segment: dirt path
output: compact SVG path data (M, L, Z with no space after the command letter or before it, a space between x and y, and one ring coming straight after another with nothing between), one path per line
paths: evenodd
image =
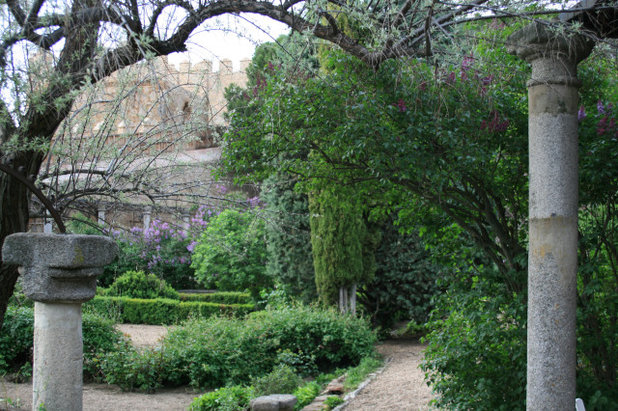
M427 404L432 398L430 390L423 381L423 373L418 367L422 358L423 345L417 342L402 340L385 342L378 347L379 352L390 361L383 371L355 396L343 409L347 411L403 411L430 410ZM188 388L160 390L154 394L131 393L123 392L118 387L102 384L85 384L83 397L84 411L117 411L121 410L144 411L173 411L187 410L194 398L201 394ZM32 402L32 384L13 384L0 379L0 410L30 410ZM142 347L154 344L167 333L167 328L158 326L129 325L125 324L117 327L124 333L128 335L136 346ZM14 407L7 407L7 398L10 402Z
M426 346L414 341L404 340L390 340L380 345L377 350L389 361L384 370L352 399L343 409L347 411L389 411L393 410L402 411L430 410L428 403L432 398L431 389L424 383L424 373L418 367L422 359L422 352Z

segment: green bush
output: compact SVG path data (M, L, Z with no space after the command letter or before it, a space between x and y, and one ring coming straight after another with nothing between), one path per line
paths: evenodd
M313 361L318 370L322 371L356 364L364 357L373 352L373 345L376 340L376 336L365 319L344 315L333 309L324 310L307 307L301 306L255 312L249 315L248 323L260 330L266 338L271 338L279 342L281 351L288 350L293 353L302 353L304 357Z
M327 410L331 410L337 406L344 403L343 399L337 396L330 396L325 399L324 404L327 408Z
M114 313L118 322L134 324L168 325L180 323L191 317L200 317L204 318L220 314L242 316L254 310L254 304L229 304L231 305L194 301L182 301L162 298L154 299L142 299L123 297L115 297L95 296L95 298L85 303L84 307L98 313Z
M302 382L302 378L296 374L294 369L289 366L284 364L280 364L273 369L269 374L253 379L252 384L254 391L256 397L273 394L289 394L294 392L296 388L300 386Z
M307 361L297 366L314 369L330 369L358 364L361 359L373 353L373 348L376 338L367 321L349 316L343 316L334 311L326 311L302 306L287 309L253 313L243 320L223 317L190 320L182 326L173 328L158 348L138 351L128 347L110 354L97 356L105 381L118 384L124 389L152 390L160 386L177 386L189 384L195 387L216 387L246 383L266 375L279 365L278 373L286 381L297 379L288 375L292 368L284 365L282 353L294 353L297 361ZM264 386L273 385L276 374L262 381Z
M15 372L27 362L31 362L32 349L33 345L34 319L33 308L8 306L0 334L0 374Z
M245 387L237 385L221 388L209 393L204 394L194 399L190 407L190 411L239 411L247 409L250 404L250 400L254 397L253 392L251 387Z
M285 292L288 296L292 296L306 303L314 302L317 297L311 245L308 200L306 194L295 191L294 187L297 181L292 175L283 173L275 173L262 183L261 195L266 204L264 211L267 217L267 222L265 229L268 255L267 272Z
M414 320L418 323L423 324L427 321L432 307L431 300L438 290L436 283L439 267L431 261L430 256L419 236L414 234L401 234L390 218L381 228L382 234L382 240L375 254L377 268L374 278L359 290L359 300L364 310L371 318L373 324L387 330L391 328L396 322L403 320Z
M32 308L9 306L5 315L5 319L0 334L0 374L16 372L32 361L33 336L34 326L34 314ZM84 351L84 372L86 377L99 377L99 371L96 356L114 351L117 345L123 343L125 340L121 333L115 329L112 322L94 315L84 313L82 323Z
M252 303L252 299L249 293L230 291L220 291L222 292L206 293L180 293L179 297L181 301L196 301L226 304L248 304Z
M211 219L206 229L199 239L192 256L192 266L195 270L195 275L198 281L205 286L225 291L240 291L249 290L253 298L257 300L262 289L272 287L272 279L266 275L266 248L264 238L264 222L252 212L241 212L236 210L228 209Z
M294 409L296 410L300 410L311 403L319 394L321 390L321 385L314 381L312 381L296 389L293 394L297 397L297 402Z
M108 384L115 384L121 387L123 390L130 391L138 390L148 392L152 392L156 389L162 387L164 377L168 371L166 368L167 363L165 360L164 354L161 350L157 349L136 350L129 342L117 346L115 350L102 354L97 355L94 360L99 370L100 378Z
M461 289L467 283L467 291L455 290L457 282L453 281L449 292L438 298L433 330L425 339L429 343L422 366L434 391L439 392L436 405L441 408L451 409L498 410L525 410L526 362L526 312L525 295L508 294L503 284L488 281L485 277L473 277L470 282L466 277L461 279Z
M127 271L116 279L106 291L106 295L111 296L130 297L134 298L149 299L162 298L179 299L179 294L163 280L152 274L146 274L142 271Z

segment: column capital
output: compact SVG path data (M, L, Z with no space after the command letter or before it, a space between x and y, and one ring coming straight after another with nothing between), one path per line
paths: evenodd
M589 55L595 44L590 38L581 34L560 32L555 28L541 22L534 22L509 36L509 44L508 49L509 53L514 54L531 64L533 69L532 78L528 83L528 87L540 84L558 84L578 86L579 82L576 76L576 70L577 64Z
M117 254L117 244L109 238L100 236L35 233L16 233L7 237L2 248L2 256L5 263L19 265L23 276L22 280L23 290L27 297L37 301L49 303L79 303L84 302L94 297L96 288L96 277L103 273L103 267L111 262Z

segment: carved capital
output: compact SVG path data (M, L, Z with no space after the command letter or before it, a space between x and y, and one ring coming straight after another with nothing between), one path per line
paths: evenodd
M104 236L47 234L41 233L17 233L7 237L2 248L3 259L4 263L19 265L23 276L22 281L23 290L27 297L41 302L78 303L84 302L94 297L96 289L96 277L103 273L103 267L111 262L117 253L117 244L112 240Z
M576 86L580 85L576 75L577 64L588 56L594 47L594 42L589 38L581 34L559 32L555 28L539 22L535 22L512 34L509 38L509 44L508 51L523 59L532 65L532 78L527 85L532 86L539 84L558 84Z

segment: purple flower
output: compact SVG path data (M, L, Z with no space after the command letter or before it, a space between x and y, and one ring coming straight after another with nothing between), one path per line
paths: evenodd
M470 69L475 59L473 55L471 53L469 56L465 56L463 60L462 59L461 68L462 72L464 73Z
M186 248L190 253L194 253L193 252L197 244L197 241L192 241Z
M605 114L605 109L603 104L600 99L599 101L598 99L597 105L597 109L599 114Z
M407 108L405 101L403 99L399 99L396 103L392 104L396 107L397 107L400 112L404 112L408 109Z
M586 117L587 116L585 110L584 106L582 105L579 109L577 115L578 120L579 122L583 121Z

